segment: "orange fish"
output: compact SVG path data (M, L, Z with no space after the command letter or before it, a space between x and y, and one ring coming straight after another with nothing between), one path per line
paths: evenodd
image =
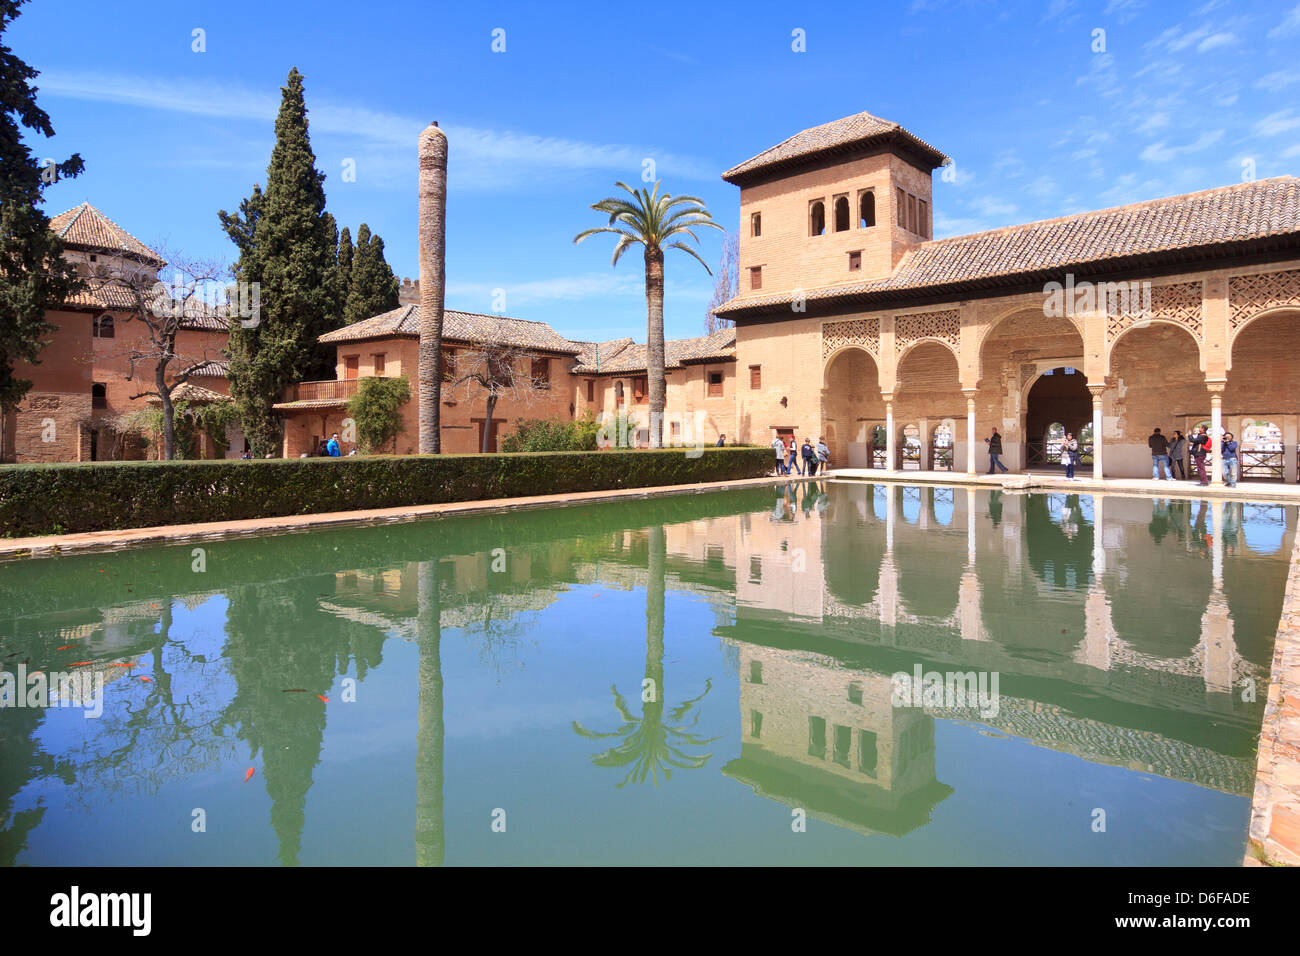
M140 680L144 682L152 682L152 678L151 678L147 676L140 676Z
M109 666L123 668L128 668L134 666L133 664L129 663L115 663Z
M247 771L244 780L245 784L251 779L255 772L255 768L251 767Z
M75 662L70 666L89 666L95 662L89 661L84 661L82 662Z
M323 695L316 695L324 702L328 703L329 702L329 698Z
M69 649L76 646L77 645L65 645L56 649L59 650Z

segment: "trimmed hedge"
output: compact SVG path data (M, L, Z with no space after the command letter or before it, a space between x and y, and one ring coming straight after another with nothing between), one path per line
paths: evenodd
M523 496L698 483L763 476L771 470L770 449L706 448L700 456L690 458L684 450L573 452L466 455L150 462L4 466L0 471L0 534L6 537L79 532L381 508Z

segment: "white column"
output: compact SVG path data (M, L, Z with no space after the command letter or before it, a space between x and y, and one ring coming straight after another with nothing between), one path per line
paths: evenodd
M976 462L976 421L975 400L973 392L967 392L967 453L966 474L972 476L977 475Z
M1222 418L1222 395L1219 390L1211 394L1212 407L1211 412L1211 425L1210 432L1211 442L1210 449L1214 464L1211 479L1211 484L1220 485L1224 484L1221 454Z
M1092 394L1093 406L1093 478L1100 481L1104 477L1103 462L1103 396L1104 386L1090 386L1089 389Z
M886 395L885 400L887 440L887 470L893 471L898 467L897 452L897 443L894 420L892 395Z
M895 519L895 492L900 489L894 485L885 485L887 496L886 531L886 554L892 554L894 543Z
M1094 498L1094 515L1093 528L1094 534L1093 559L1093 577L1095 583L1099 583L1100 579L1106 568L1106 558L1104 542L1104 497L1097 494Z
M1212 530L1211 550L1212 554L1212 575L1215 592L1221 591L1223 586L1224 545L1223 538L1223 526L1224 504L1222 500L1217 499L1211 502Z
M921 444L920 453L919 470L928 471L932 469L933 453L929 424L929 419L923 418L918 421L919 434L918 438Z
M973 567L975 563L977 550L977 539L975 505L975 490L971 488L966 488L967 507L968 563Z

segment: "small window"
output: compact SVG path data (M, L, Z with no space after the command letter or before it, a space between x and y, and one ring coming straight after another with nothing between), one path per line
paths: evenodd
M750 377L751 389L761 389L761 365L752 365L749 367Z
M927 239L931 238L931 234L929 216L929 204L924 200L918 200L919 208L919 227L921 236Z
M616 404L620 405L624 404L625 396L624 384L622 380L618 380L615 384L615 396Z
M896 217L898 227L906 228L906 205L907 195L902 188L896 188L896 206L897 208Z
M359 356L344 356L344 380L354 380L358 378L359 372Z
M877 772L878 754L877 737L876 733L864 730L859 730L858 737L858 768L860 772L874 778Z
M862 192L859 197L859 228L870 228L875 226L875 199L873 191L868 190Z
M847 231L850 227L850 210L848 196L840 196L835 198L834 203L834 228L836 232Z
M751 214L751 237L757 237L761 236L761 213L755 213Z
M750 662L749 682L753 684L763 684L763 673L762 662L756 660Z
M751 267L749 271L750 277L751 290L757 290L762 288L762 274L761 272L762 266Z
M832 758L834 762L846 768L849 767L852 736L852 729L846 726L834 725L833 752Z
M103 383L93 383L92 388L92 409L102 409L107 408L106 385Z
M810 208L810 223L809 227L811 236L822 236L825 232L825 226L826 218L824 202L820 200L811 203Z
M810 716L808 720L809 732L809 740L808 755L823 759L826 755L826 720L820 717Z
M849 260L849 271L859 271L861 268L861 251L853 251L848 254Z
M633 380L633 389L635 401L640 404L645 404L648 400L648 377L638 377Z
M115 337L114 319L112 315L105 314L94 319L93 337L100 338L111 338Z
M916 197L909 194L908 199L908 228L914 234L919 233L919 228L917 222L917 212Z
M851 682L848 686L847 698L850 703L857 705L862 705L863 699L862 685L857 682Z
M720 371L709 371L707 377L707 397L723 397L723 373Z
M373 355L373 374L376 376L383 376L385 372L386 355L383 353Z
M672 421L670 424L670 436L674 439L679 439L681 432L681 423L678 421Z
M749 584L762 584L762 559L760 555L752 555L750 559Z
M761 738L763 715L760 711L751 711L751 727L750 736L756 739Z
M456 357L455 350L450 348L443 348L442 353L443 373L442 377L444 382L453 382L456 376Z
M546 389L550 387L550 360L547 358L537 358L532 360L531 374L534 386L538 388Z
M587 403L594 403L595 399L595 384L594 380L587 380Z

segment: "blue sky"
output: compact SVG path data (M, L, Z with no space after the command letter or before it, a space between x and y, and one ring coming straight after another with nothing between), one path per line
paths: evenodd
M32 144L42 157L82 153L87 173L46 191L51 216L88 199L141 240L195 257L234 259L216 218L265 178L281 84L292 65L304 74L313 142L331 210L343 226L366 222L384 238L396 274L417 277L415 137L434 118L449 133L448 307L490 312L494 289L505 289L505 311L584 339L645 334L640 256L609 266L612 242L593 239L576 248L571 237L602 219L587 208L622 180L639 184L644 159L652 158L667 191L699 195L728 230L738 228L738 189L719 180L720 172L804 128L864 110L898 122L956 159L954 181L935 180L935 235L942 237L1239 182L1253 167L1255 178L1300 173L1300 5L1294 1L1183 3L1119 0L1019 3L934 0L869 5L772 3L518 4L317 0L312 3L31 0L6 38L17 54L42 72L40 99L59 135ZM672 338L700 334L713 281L693 259L669 254L666 329ZM719 256L720 232L705 231L701 253L713 265ZM804 30L806 52L791 50L795 29ZM505 52L491 50L497 28L505 30ZM356 182L341 181L347 160L355 161ZM205 52L193 52L195 29L204 30Z

